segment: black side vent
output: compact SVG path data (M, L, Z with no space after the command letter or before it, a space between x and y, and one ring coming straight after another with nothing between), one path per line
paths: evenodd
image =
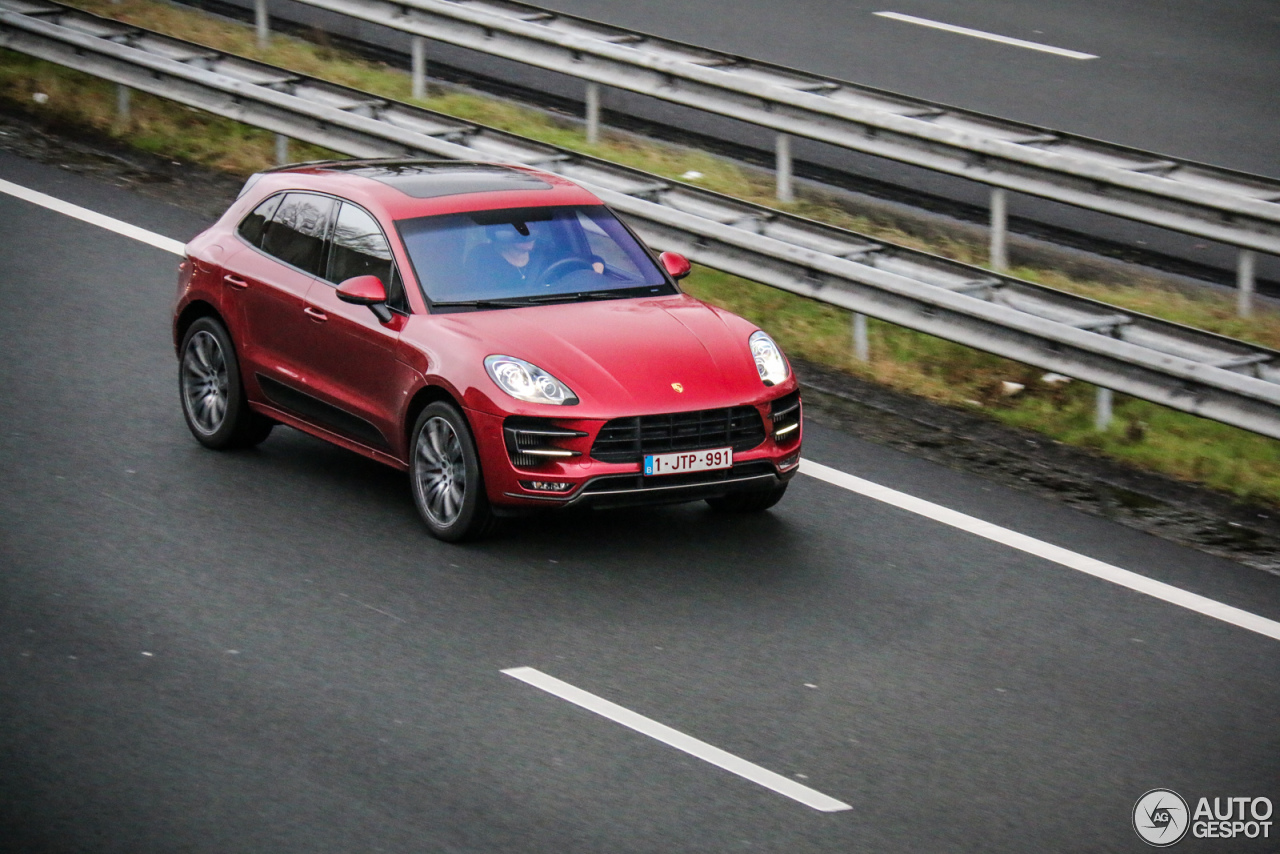
M800 435L801 411L800 392L798 390L771 402L770 417L774 437L777 444L784 445L797 440Z
M765 438L764 424L757 409L751 405L730 408L614 419L608 422L600 431L591 450L591 457L604 462L639 462L648 454L687 451L730 446L736 451L743 451L758 446Z
M547 463L579 456L582 452L563 447L566 441L586 437L587 433L563 427L542 419L514 416L504 421L504 437L506 447L513 465L523 468L536 467Z

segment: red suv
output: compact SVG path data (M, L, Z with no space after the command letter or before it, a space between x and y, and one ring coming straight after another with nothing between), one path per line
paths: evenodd
M495 517L533 508L706 500L718 510L759 511L777 503L798 466L802 427L798 385L784 356L768 335L746 320L682 294L675 282L689 273L689 261L673 252L656 256L592 193L561 177L527 168L483 163L371 160L307 164L255 174L220 220L186 246L173 322L183 413L196 440L218 450L263 442L275 424L288 425L410 473L413 497L428 528L440 539L455 541L484 532Z

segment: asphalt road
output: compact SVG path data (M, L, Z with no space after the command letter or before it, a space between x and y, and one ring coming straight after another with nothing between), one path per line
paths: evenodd
M286 429L252 452L217 454L199 448L182 425L168 325L177 258L93 226L0 194L0 426L0 848L7 852L562 852L1147 851L1130 826L1132 804L1148 789L1168 786L1186 797L1280 796L1280 642L800 475L775 511L756 518L723 518L696 506L521 520L490 541L458 548L432 540L418 522L403 475ZM836 433L810 426L805 457L1272 619L1280 619L1278 579ZM848 810L823 814L503 675L511 667L533 667L850 804ZM187 211L0 154L0 176L182 240L203 224ZM1276 826L1267 844L1185 839L1177 851L1275 850Z

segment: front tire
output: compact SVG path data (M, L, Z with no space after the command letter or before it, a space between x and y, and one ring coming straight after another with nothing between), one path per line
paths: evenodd
M435 402L426 407L416 420L412 435L410 477L414 500L421 517L432 535L446 542L456 542L481 536L493 528L495 520L485 493L485 487L473 438L465 418L454 406L444 402Z
M192 434L203 445L214 450L222 450L255 446L267 438L273 427L273 422L250 409L244 391L237 357L229 334L221 322L213 317L201 317L191 324L184 336L180 350L179 387L184 418Z
M777 504L785 494L788 484L784 483L777 486L764 489L738 492L714 498L707 499L708 505L717 512L736 513L754 513L766 510Z

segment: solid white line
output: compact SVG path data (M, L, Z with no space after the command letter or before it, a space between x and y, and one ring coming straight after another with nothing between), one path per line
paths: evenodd
M530 667L504 669L503 673L737 775L819 811L834 812L849 810L851 806L648 718Z
M184 255L184 244L180 242L113 218L22 186L0 179L0 192L10 195L82 221L139 241L160 249L180 256Z
M895 20L968 36L1079 60L1085 60L1099 58L1095 55L1076 51L953 25L890 11L880 11L872 14Z
M801 472L832 484L1027 553L1094 576L1247 630L1280 640L1280 623L1082 555L918 498L805 459L801 463ZM132 225L0 179L0 191L116 232L178 255L183 255L183 244Z
M1280 641L1280 623L1179 588L1071 551L916 497L805 459L801 463L801 472L834 485L1018 550L1059 564L1218 620Z

